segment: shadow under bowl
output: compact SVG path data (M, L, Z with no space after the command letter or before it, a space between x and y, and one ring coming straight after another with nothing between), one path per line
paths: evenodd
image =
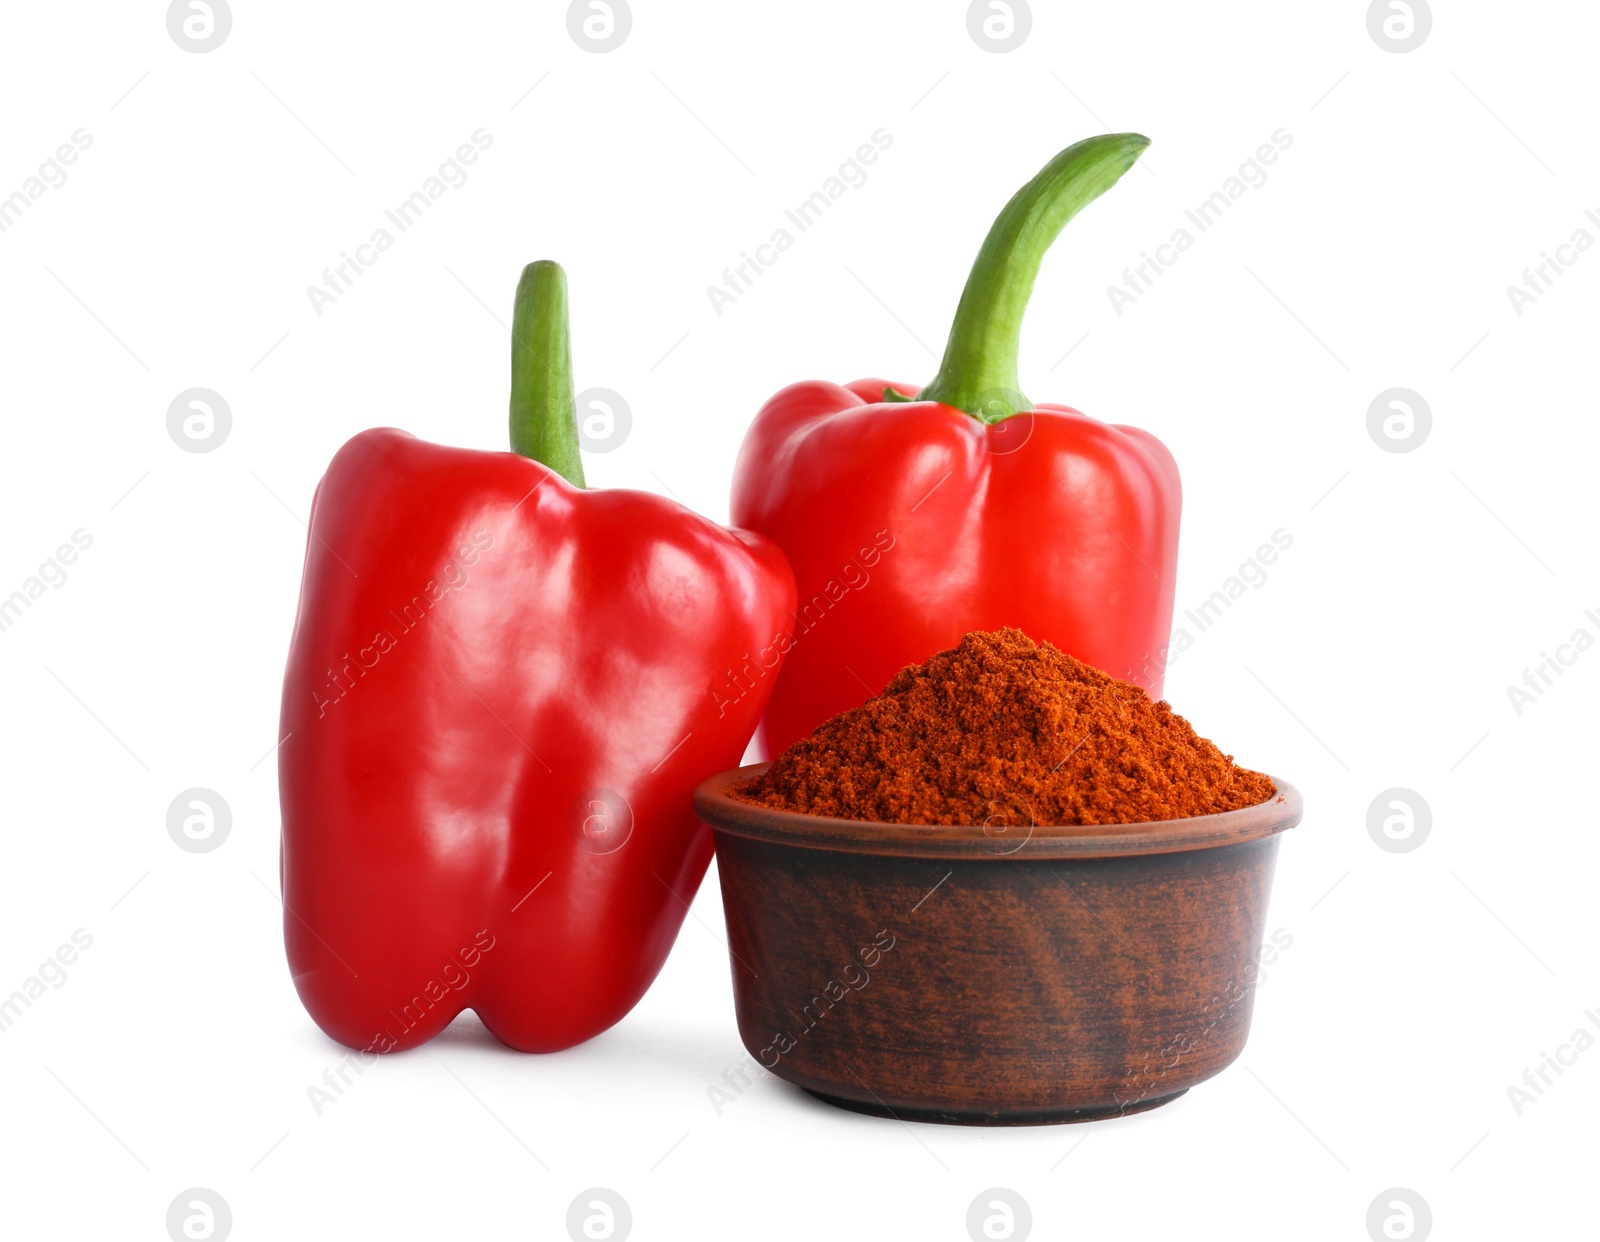
M708 778L695 792L696 810L715 835L740 1035L750 1054L773 1073L843 1108L904 1119L987 1125L1058 1123L1122 1116L1160 1106L1221 1071L1240 1055L1248 1035L1279 834L1300 822L1302 796L1282 779L1268 802L1224 814L1139 824L1008 829L891 824L824 818L756 806L728 797L728 786L766 770L757 764Z

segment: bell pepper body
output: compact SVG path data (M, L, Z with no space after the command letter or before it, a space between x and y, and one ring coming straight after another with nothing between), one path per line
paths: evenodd
M763 722L762 749L774 754L827 719L877 693L896 672L958 642L964 632L1014 626L1159 697L1173 606L1182 489L1175 462L1157 438L1136 428L1108 425L1064 406L1045 405L991 424L939 403L870 403L862 393L882 394L884 381L868 380L846 386L804 381L778 392L759 413L740 453L731 511L736 524L766 534L783 549L797 576L799 603L786 665Z

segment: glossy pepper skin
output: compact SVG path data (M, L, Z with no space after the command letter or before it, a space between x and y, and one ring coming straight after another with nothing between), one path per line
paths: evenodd
M744 652L769 641L794 604L792 576L778 550L762 537L722 528L653 494L582 489L566 343L565 280L555 264L532 264L523 275L513 333L513 444L557 464L570 476L525 455L441 447L388 428L361 432L335 455L314 499L300 604L284 685L280 758L284 928L293 982L314 1021L340 1043L379 1053L427 1041L468 1007L506 1044L525 1051L559 1050L603 1032L635 1005L661 968L713 852L709 834L692 812L691 791L704 774L738 764L773 679L719 710L714 691Z
M740 451L732 492L732 520L768 536L784 550L797 577L800 607L782 645L787 664L763 721L762 746L770 755L881 689L899 669L954 645L967 631L1014 626L1159 697L1173 610L1181 489L1176 463L1157 438L1137 428L1107 424L1064 405L1030 403L1017 388L1016 359L1021 320L1042 255L1074 214L1117 181L1149 142L1133 134L1090 138L1064 151L1014 197L996 220L968 279L938 376L923 389L870 378L844 386L820 381L799 382L777 393L759 412Z

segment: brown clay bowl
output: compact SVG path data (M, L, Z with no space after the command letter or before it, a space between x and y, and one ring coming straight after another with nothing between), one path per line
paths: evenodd
M1005 831L847 821L765 809L728 798L728 785L765 769L757 765L710 777L695 792L696 809L715 836L740 1034L747 1050L773 1073L843 1108L904 1119L990 1125L1072 1122L1120 1116L1157 1107L1221 1071L1241 1054L1248 1035L1278 836L1302 818L1302 796L1281 779L1272 800L1236 812L1171 821L1110 826L1039 826Z

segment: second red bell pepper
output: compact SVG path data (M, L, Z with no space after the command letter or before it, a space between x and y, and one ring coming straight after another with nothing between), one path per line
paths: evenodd
M789 557L799 585L799 609L774 652L788 661L764 719L764 746L771 754L879 690L901 668L951 646L966 632L1015 626L1159 697L1173 607L1181 490L1174 458L1155 437L1134 427L1106 424L1064 405L1034 404L1018 391L1017 360L1020 325L1044 253L1075 213L1118 181L1149 143L1139 134L1088 138L1060 153L1004 207L983 244L963 292L938 375L923 389L867 379L844 386L821 381L800 382L779 392L761 409L742 446L732 490L732 520L772 538Z

